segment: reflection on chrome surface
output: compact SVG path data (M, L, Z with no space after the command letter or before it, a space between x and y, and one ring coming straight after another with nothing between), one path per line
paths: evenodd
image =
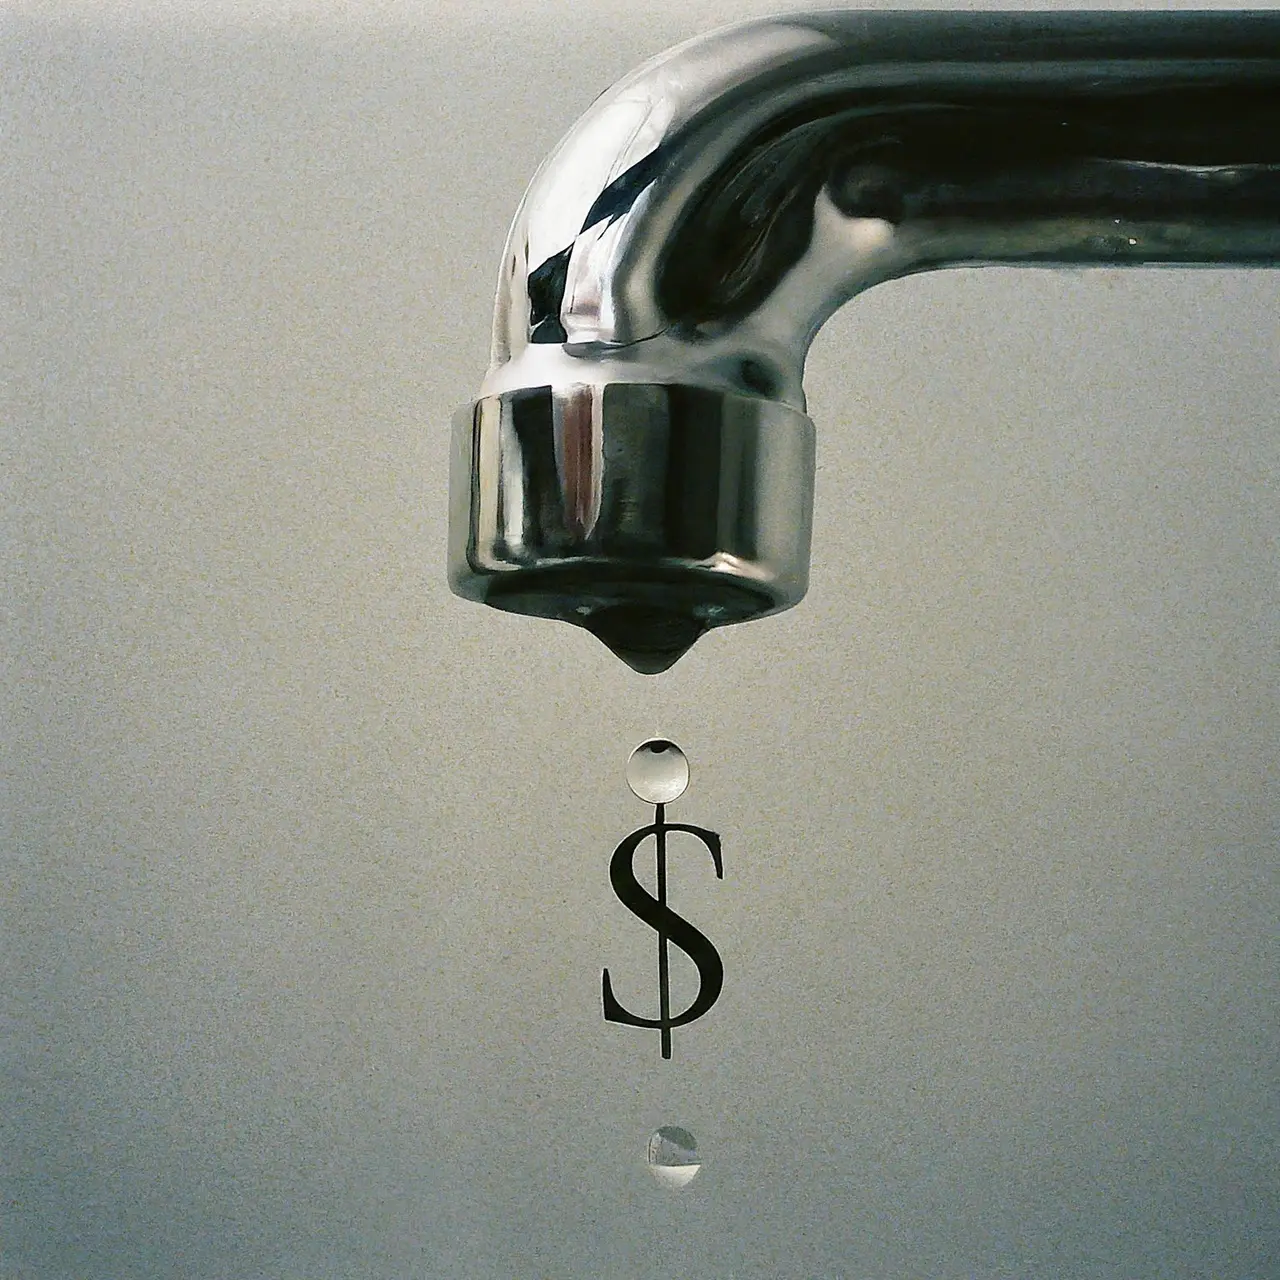
M455 593L501 608L580 624L640 672L665 671L709 628L775 613L797 603L807 590L815 443L801 383L807 350L822 323L845 302L881 281L954 265L1276 264L1280 259L1280 13L821 13L745 23L686 43L645 64L596 101L538 171L514 219L500 272L490 369L475 404L455 418L449 576Z

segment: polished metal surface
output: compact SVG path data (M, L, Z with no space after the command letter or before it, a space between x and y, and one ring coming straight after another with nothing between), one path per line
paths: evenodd
M668 668L707 628L783 610L801 600L807 587L814 466L814 431L808 417L785 404L696 386L614 383L513 391L483 399L456 417L453 457L450 561L455 592L500 608L578 623L587 627L636 670L651 674Z
M807 580L813 454L802 382L806 354L819 327L847 300L885 280L954 265L1273 265L1280 261L1280 13L818 13L742 24L684 44L644 65L597 100L538 171L513 222L500 272L490 369L475 407L459 417L451 517L450 579L456 593L499 607L584 624L640 671L664 670L707 629L795 605Z

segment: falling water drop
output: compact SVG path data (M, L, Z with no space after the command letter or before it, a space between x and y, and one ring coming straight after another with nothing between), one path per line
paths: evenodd
M626 767L627 782L634 794L644 801L655 804L666 804L678 798L689 785L689 768L687 759L679 747L666 739L652 739L643 743L632 752Z
M690 1132L678 1126L661 1126L649 1139L647 1149L647 1163L650 1171L659 1182L673 1188L684 1188L694 1179L701 1167L696 1140Z

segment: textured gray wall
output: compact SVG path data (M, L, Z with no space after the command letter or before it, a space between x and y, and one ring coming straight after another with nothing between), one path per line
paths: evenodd
M819 336L807 383L821 445L813 587L799 610L707 638L666 677L635 677L584 632L496 614L450 597L443 578L448 417L480 382L502 236L534 166L597 92L644 57L711 26L787 5L665 0L660 3L241 7L9 4L1 17L0 291L3 301L0 761L0 1278L52 1280L404 1277L1264 1277L1280 1270L1277 955L1280 277L1268 272L954 272L883 286L838 315ZM673 815L723 832L724 883L695 855L673 865L676 899L723 953L726 994L661 1063L651 1035L601 1023L598 972L607 963L627 1004L653 1003L652 937L612 899L605 872L612 846L646 815L621 780L627 751L656 730L684 745L694 781ZM666 1121L696 1132L708 1165L686 1193L664 1192L641 1168L644 1138Z

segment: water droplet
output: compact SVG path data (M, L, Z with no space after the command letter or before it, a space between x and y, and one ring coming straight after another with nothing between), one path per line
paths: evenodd
M696 1140L690 1132L678 1126L661 1126L649 1139L647 1149L647 1164L650 1171L658 1181L669 1187L680 1188L688 1185L701 1169L701 1162L698 1156Z
M689 768L687 759L679 747L666 739L653 739L643 743L633 751L627 763L626 774L628 785L640 799L652 804L666 804L678 798L686 790L689 780Z
M642 605L618 605L589 611L582 624L637 673L652 675L666 671L691 647L707 628L706 621L679 612Z

